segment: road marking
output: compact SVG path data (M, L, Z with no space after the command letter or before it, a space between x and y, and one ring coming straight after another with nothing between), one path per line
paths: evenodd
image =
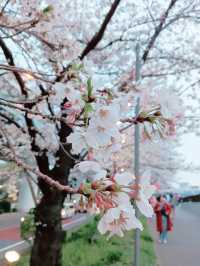
M1 249L0 248L0 253L2 253L8 250L16 247L21 245L25 243L28 244L28 242L24 240L19 242L18 242L14 244L8 246ZM65 229L71 225L74 225L72 224L77 225L75 224L79 222L87 219L87 217L83 216L85 217L80 217L74 220L70 221L70 223L63 224L63 229ZM31 241L34 238L30 238Z
M81 217L79 218L78 218L74 220L69 223L67 223L63 224L63 229L65 229L71 225L75 224L83 220L86 220L86 217Z
M0 253L6 251L8 249L10 249L18 246L19 245L20 245L26 242L25 240L18 242L14 244L8 246L1 249L0 248Z

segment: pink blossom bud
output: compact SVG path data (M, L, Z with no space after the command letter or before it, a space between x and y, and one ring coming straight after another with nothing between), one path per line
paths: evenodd
M68 101L68 102L65 103L63 107L64 109L68 109L72 108L72 103Z

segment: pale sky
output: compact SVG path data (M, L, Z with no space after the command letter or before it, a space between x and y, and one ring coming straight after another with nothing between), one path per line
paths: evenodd
M185 134L181 139L181 143L182 145L177 150L181 153L185 160L185 164L188 165L192 165L200 168L200 155L199 157L200 151L200 137L195 136L195 134L191 133L187 134ZM196 185L200 186L200 170L196 171L183 171L179 170L176 174L175 179L178 182L187 182L191 184L192 185Z

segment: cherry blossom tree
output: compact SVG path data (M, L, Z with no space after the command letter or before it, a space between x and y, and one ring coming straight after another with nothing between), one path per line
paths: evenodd
M152 210L147 200L153 192L153 186L144 179L139 187L135 185L135 178L130 171L120 172L116 169L117 155L122 149L123 137L129 129L139 122L142 126L146 137L168 136L174 133L174 123L180 120L181 110L177 111L176 100L179 88L174 85L176 80L185 80L185 74L189 80L198 68L196 63L182 56L181 41L185 46L189 39L195 36L185 31L184 36L175 33L182 28L188 29L191 24L197 25L198 1L187 2L178 0L160 1L137 1L107 0L87 1L77 0L71 1L7 0L0 3L1 10L0 14L1 82L3 89L0 95L0 124L1 158L15 162L18 166L35 175L42 197L37 205L35 215L36 231L30 264L34 266L42 265L44 261L50 266L61 266L61 246L62 228L60 212L67 193L79 193L87 199L87 209L92 212L100 211L103 216L98 225L99 231L103 234L123 236L124 231L136 228L142 229L142 224L136 217L130 200L134 199L141 212L147 216L152 216ZM142 76L140 82L135 82L135 70L133 66L135 61L134 48L138 40L142 47ZM143 102L139 116L134 114L135 99L139 94ZM82 182L78 187L72 187L69 182L72 175ZM174 104L170 107L163 97L163 93L168 98L170 94ZM191 69L186 67L192 65Z

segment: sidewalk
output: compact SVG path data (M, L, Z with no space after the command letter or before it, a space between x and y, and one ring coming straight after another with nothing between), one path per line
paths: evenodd
M174 231L171 233L169 233L169 239L167 245L162 245L158 243L158 235L155 231L155 226L154 222L150 224L150 228L152 232L152 235L155 241L156 253L158 257L158 266L195 266L200 265L200 218L198 214L200 210L200 204L198 205L195 203L189 203L182 206L177 207L175 216L174 227Z

